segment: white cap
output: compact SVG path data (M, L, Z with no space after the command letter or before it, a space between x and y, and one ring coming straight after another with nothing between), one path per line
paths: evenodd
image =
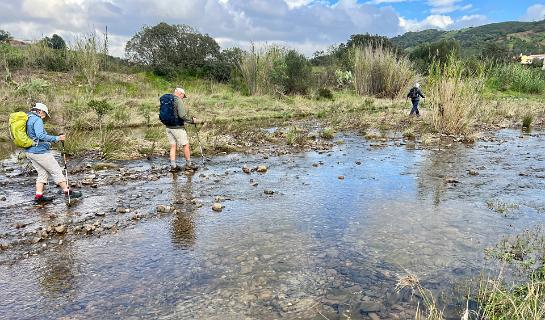
M33 108L34 109L44 111L46 113L47 117L50 117L49 113L48 108L45 104L38 102L38 104L37 102Z
M418 88L420 87L420 85L417 81L417 83L415 83L415 87Z
M179 87L175 89L174 93L177 94L184 94L182 95L186 96L185 92L186 91L182 88Z

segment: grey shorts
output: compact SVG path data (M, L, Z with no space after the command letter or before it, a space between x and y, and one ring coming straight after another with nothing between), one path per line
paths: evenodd
M189 143L188 137L185 129L184 128L174 129L166 128L167 137L170 144L170 145L174 145L183 146Z
M58 184L66 181L61 168L57 161L51 153L37 154L30 153L26 153L27 157L31 162L34 167L38 173L37 183L48 183L48 177L51 176L54 182Z

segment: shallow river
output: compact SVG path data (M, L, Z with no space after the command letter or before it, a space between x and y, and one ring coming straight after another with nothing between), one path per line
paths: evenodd
M279 157L232 155L214 158L193 177L164 175L157 181L129 181L125 185L83 190L88 194L76 208L66 209L62 202L43 208L16 204L32 194L32 178L20 187L3 187L7 200L0 204L0 231L8 234L18 220L39 221L52 210L62 219L68 219L76 211L106 210L119 204L153 212L157 204L174 204L181 212L143 221L117 233L68 241L25 259L7 260L0 264L0 313L4 319L191 319L253 319L300 318L323 319L350 318L413 319L417 300L404 290L395 291L397 278L411 272L418 276L426 288L449 293L454 285L477 276L487 266L483 250L495 244L505 236L545 222L545 136L538 133L521 137L519 132L506 130L498 133L495 140L471 145L455 144L444 148L421 149L419 144L394 140L382 145L353 136L342 137L343 142L328 152L311 152ZM266 174L243 174L241 168L246 163L250 168L264 163L270 168ZM489 208L487 203L503 203L513 205L508 214L501 214ZM212 212L211 205L217 195L223 197L224 210L220 213ZM123 163L134 170L149 171L151 162ZM454 302L445 302L447 316L454 318L459 310ZM204 205L200 208L184 199L198 198ZM132 194L151 195L132 202ZM0 172L0 181L10 179Z

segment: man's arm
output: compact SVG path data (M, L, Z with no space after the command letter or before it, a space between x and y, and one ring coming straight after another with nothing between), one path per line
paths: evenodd
M422 98L426 98L425 97L420 89L419 88L418 93Z
M178 115L178 117L182 119L184 122L185 123L194 123L192 117L190 117L187 111L184 107L183 104L179 98L177 99L175 99L175 105Z

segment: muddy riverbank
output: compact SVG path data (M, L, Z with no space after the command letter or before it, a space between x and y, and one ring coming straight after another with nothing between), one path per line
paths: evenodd
M454 142L424 147L422 142L393 137L385 140L366 140L352 135L338 136L325 148L281 155L273 152L252 155L232 154L212 157L206 166L193 175L167 173L164 159L120 162L108 166L82 161L73 175L74 181L86 194L78 204L67 208L62 198L43 208L32 206L28 200L33 188L33 177L27 177L8 159L0 176L0 215L0 310L10 319L43 318L91 319L96 318L215 318L219 319L260 318L356 318L413 319L418 299L405 290L395 291L397 278L413 271L434 292L451 292L453 286L472 278L488 267L483 250L497 243L503 236L517 233L545 221L545 149L542 133L524 134L511 130L504 130L470 145ZM444 299L447 315L455 319L461 307L455 300ZM244 171L261 165L268 167L266 172ZM220 212L212 211L212 204L218 202L225 208Z

